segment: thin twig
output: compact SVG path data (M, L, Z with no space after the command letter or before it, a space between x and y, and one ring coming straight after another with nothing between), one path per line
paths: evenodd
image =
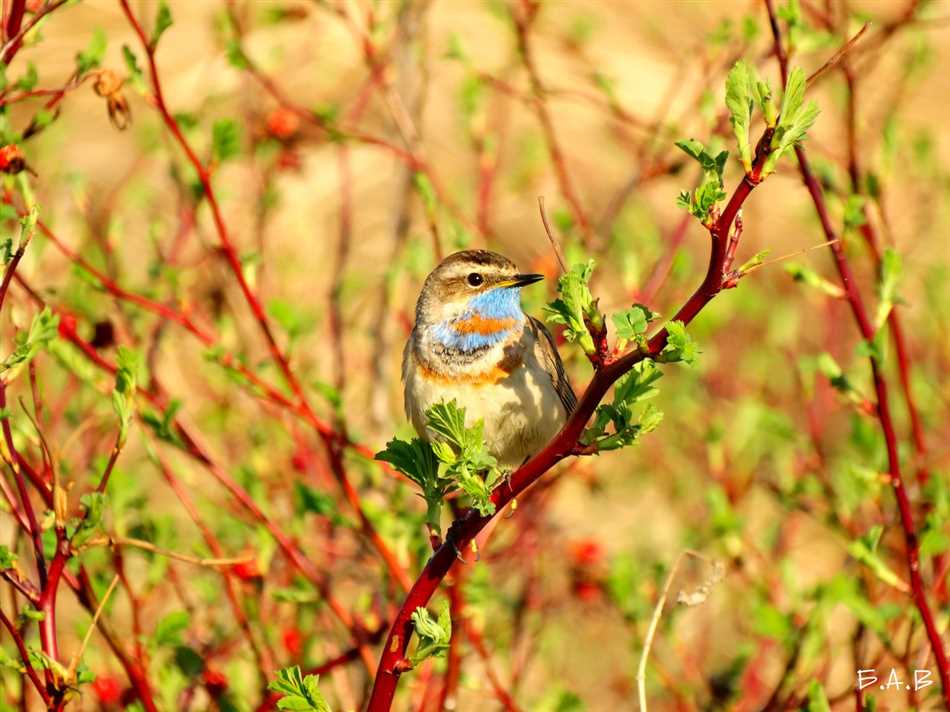
M111 594L119 581L119 576L116 574L101 599L89 626L78 650L74 655L68 667L68 674L67 679L72 681L75 677L76 671L94 630L96 629L99 619Z
M853 49L863 36L870 26L871 22L865 22L861 29L829 58L821 67L810 75L806 81L806 86L811 84L819 77L826 72L833 68L842 61L849 51Z
M647 712L646 681L646 670L650 651L668 595L681 563L686 556L691 556L709 564L709 559L700 553L690 550L682 550L675 560L666 579L659 598L655 607L648 627L638 665L636 678L638 691L639 708L641 712ZM694 605L693 603L680 597L677 601L688 605ZM712 583L700 588L706 594Z
M562 274L567 272L565 261L559 242L554 234L546 213L545 205L543 196L538 196L537 200L540 214L543 226L548 239L551 245L559 265Z

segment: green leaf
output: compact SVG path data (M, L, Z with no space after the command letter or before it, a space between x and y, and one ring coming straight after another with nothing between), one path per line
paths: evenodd
M875 316L875 324L878 329L884 324L895 304L900 302L897 291L902 273L902 262L900 254L888 246L882 254L881 258L877 288L879 300Z
M26 74L16 81L15 86L19 89L25 92L28 92L35 88L38 82L38 73L35 64L32 62L28 62Z
M738 60L727 75L726 84L726 104L730 114L730 120L737 143L739 156L745 170L748 174L752 169L752 153L749 136L753 107L753 87L752 68L743 60Z
M6 545L0 545L0 571L10 569L16 565L17 557L15 553L11 551Z
M112 398L113 407L119 419L120 425L117 446L121 447L125 444L130 424L134 415L134 402L138 375L141 369L141 358L138 352L120 345L118 352L118 364Z
M76 54L76 69L77 75L81 76L93 69L99 67L104 56L107 46L107 37L104 31L100 28L96 28L88 46L83 50Z
M763 264L766 256L771 252L768 248L755 254L748 260L741 265L737 270L739 275L745 275Z
M831 354L824 352L818 356L816 364L818 369L829 381L832 386L840 392L845 393L853 392L854 389L846 375Z
M408 442L396 438L388 442L385 450L376 453L375 459L389 463L398 471L404 474L421 488L423 497L427 505L427 522L430 528L437 533L440 529L441 506L444 497L451 488L451 482L440 479L439 462L430 443L417 438Z
M437 403L426 411L427 427L436 436L432 446L434 454L440 462L439 477L453 482L471 498L473 506L483 515L489 515L495 512L495 506L490 500L491 492L502 476L496 459L488 452L483 433L483 423L480 419L471 427L466 425L464 410L454 401Z
M94 535L101 531L103 515L106 502L106 495L98 492L90 492L79 498L84 510L82 518L75 523L75 530L71 533L70 540L71 546L80 547Z
M212 130L212 150L214 159L218 162L222 163L240 154L241 148L240 132L237 123L231 119L220 119L214 122Z
M805 72L798 66L790 72L782 100L778 124L775 129L771 144L771 151L763 167L762 173L763 178L773 172L778 161L785 155L793 151L796 144L803 141L821 110L815 101L804 104L804 96L806 85Z
M160 0L152 32L149 43L151 48L154 50L165 31L173 24L173 20L171 12L165 0Z
M131 48L127 45L123 45L122 48L123 59L129 75L129 82L138 92L145 92L145 84L143 72L138 63L137 57Z
M452 400L448 403L439 403L431 407L426 413L428 427L454 445L460 448L464 448L468 445L470 437L468 430L465 425L465 410L458 407L456 401Z
M411 617L418 640L416 651L410 657L411 663L415 666L430 657L444 655L449 647L452 631L451 619L448 604L444 603L437 621L433 618L425 607L417 607Z
M237 39L233 38L227 41L226 50L226 56L229 64L233 67L239 70L243 70L249 68L249 63L246 55L240 43Z
M544 308L545 318L550 323L562 324L565 326L564 335L569 342L578 343L587 354L595 354L595 346L586 321L601 319L588 285L594 269L594 261L590 260L585 264L576 264L558 279L559 297Z
M294 501L297 514L311 513L328 518L336 525L345 524L345 520L340 514L335 499L326 493L318 491L297 479L294 483Z
M853 229L864 225L867 221L865 211L865 207L866 201L865 197L859 194L850 194L846 201L844 211L844 221L845 229Z
M277 702L278 709L296 712L331 712L330 708L324 697L318 688L319 676L315 675L303 676L299 666L294 666L277 671L277 678L268 684L268 689L283 695Z
M789 73L787 82L783 96L780 109L781 125L788 125L793 116L797 113L803 104L806 85L806 77L804 71L801 67L796 67Z
M770 604L762 602L753 609L753 627L757 634L782 642L790 641L794 632L794 626L789 616L783 613Z
M203 657L191 647L180 645L175 648L173 657L177 668L188 678L194 678L201 675L205 668L205 662Z
M177 399L173 399L169 404L164 412L160 416L154 412L146 411L141 414L142 421L151 428L160 439L173 444L180 445L181 442L175 428L175 418L182 405L181 401Z
M899 590L906 591L907 585L881 558L877 551L877 547L884 528L878 525L873 527L863 536L848 545L848 553L859 562L866 566L883 582Z
M24 367L42 350L48 347L57 336L58 332L59 317L51 312L50 308L46 307L34 317L27 333L18 333L16 337L16 348L4 361L0 367L0 375L5 383L10 383L16 378Z
M806 708L807 712L831 712L830 706L821 683L815 679L810 683L808 693L808 702Z
M393 439L387 443L386 449L375 454L375 459L390 463L395 469L404 474L424 489L439 478L439 466L431 445L427 442L417 438L409 442L397 439Z
M593 422L583 433L580 440L582 445L595 445L597 452L613 450L632 444L642 435L655 429L662 420L663 413L649 405L638 414L636 406L656 395L658 391L654 384L661 378L662 373L651 359L645 359L636 364L615 383L612 403L597 406ZM612 432L608 432L608 425L612 425Z
M711 221L711 210L716 204L726 198L726 194L723 184L723 172L728 156L728 151L722 151L714 156L708 152L702 143L694 139L677 141L675 145L697 161L703 170L703 175L701 183L691 194L685 191L680 193L676 203L684 208L706 225Z
M182 633L190 626L190 614L186 611L181 610L171 612L160 620L156 626L153 636L153 640L156 645L161 646L169 645L176 646L182 644Z
M697 344L687 332L684 324L680 321L670 321L665 327L668 334L667 343L656 360L664 363L683 362L689 365L693 364L699 352Z
M267 306L267 311L287 333L288 337L293 341L311 332L316 324L316 319L313 314L305 310L303 305L280 299L271 299Z
M785 266L785 270L795 281L816 289L833 298L844 298L844 292L842 288L819 275L812 268L796 263L790 263Z
M612 319L617 337L629 341L635 341L643 347L644 337L650 322L657 318L658 314L641 304L634 304L631 308L612 315Z
M427 214L431 215L436 212L438 205L437 195L434 187L427 174L417 170L413 175L413 185L422 200L425 209Z

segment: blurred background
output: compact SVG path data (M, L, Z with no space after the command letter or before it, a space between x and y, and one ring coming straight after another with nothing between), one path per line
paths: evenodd
M742 57L780 90L767 14L761 2L567 0L508 4L500 0L168 3L174 23L161 35L155 56L167 110L209 175L240 269L318 417L371 453L410 431L402 411L400 361L421 282L442 256L466 247L489 247L550 278L523 295L534 316L555 296L558 266L538 214L540 195L570 262L597 261L592 288L606 313L641 302L670 317L704 277L709 233L675 203L700 174L673 141L691 137L736 154L723 99L726 71ZM834 708L855 709L855 670L935 668L906 587L903 545L877 421L867 362L809 197L790 158L746 202L738 264L766 249L766 264L714 300L689 328L703 352L695 365L666 371L656 403L665 420L635 447L560 466L482 536L480 561L455 566L459 680L443 695L446 661L434 660L403 677L394 709L610 710L636 706L636 668L659 590L680 551L692 549L726 567L703 604L684 608L671 599L708 581L713 566L689 558L676 578L651 651L647 686L652 710L798 708L816 680ZM5 122L24 154L41 219L55 239L38 231L19 268L0 323L6 350L38 308L27 287L69 321L95 354L113 363L119 344L138 350L147 365L139 382L161 396L146 404L112 475L103 535L132 538L193 557L245 557L237 567L198 566L147 550L105 542L78 555L100 595L119 570L124 575L103 616L123 647L148 670L160 709L257 709L263 700L260 661L315 668L353 645L316 587L296 573L271 535L172 432L177 421L331 581L336 598L371 630L383 627L402 598L336 480L326 440L225 362L225 354L293 400L229 263L199 175L155 108L146 56L119 4L89 0L52 11L6 69ZM778 5L792 64L812 74L869 21L856 47L808 87L822 112L806 143L864 299L877 303L875 266L852 212L862 205L879 241L903 258L899 307L911 362L909 387L920 413L924 448L914 441L891 343L884 360L910 493L928 546L924 569L941 629L950 611L939 555L946 548L950 262L947 233L950 2L796 0ZM40 421L75 510L102 468L115 435L110 376L63 338L35 363L44 414ZM428 557L422 499L358 450L346 447L342 461L368 520L412 581ZM136 704L123 668L96 634L82 659L96 678L70 706L91 711ZM320 685L334 710L360 709L370 678L356 654L325 672ZM89 624L89 614L64 587L59 608L60 649L73 652ZM938 684L919 693L875 690L877 710L939 709ZM162 472L171 470L223 550L215 553ZM560 344L577 392L592 374L579 348ZM16 441L39 462L37 433L16 405ZM127 295L139 295L193 321L208 341ZM0 533L29 569L29 551L4 512ZM23 677L8 669L0 705L15 710ZM133 1L130 10L149 33L160 5ZM224 596L230 584L251 631L243 634ZM92 53L94 78L76 80L77 53ZM125 81L115 93L94 89L102 69ZM21 375L8 401L31 398L31 380ZM731 156L724 181L730 195L743 171ZM857 555L856 542L880 526L870 556ZM36 70L34 85L13 85Z

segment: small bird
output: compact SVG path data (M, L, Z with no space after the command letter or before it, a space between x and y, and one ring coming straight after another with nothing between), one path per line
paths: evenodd
M500 254L484 250L466 250L447 256L426 278L416 305L416 321L404 350L402 372L407 416L422 439L432 438L426 427L426 410L437 403L453 401L465 410L467 426L483 419L486 447L504 469L517 467L543 447L557 433L577 403L551 334L540 321L523 313L519 290L542 279L544 275L520 273L514 263Z

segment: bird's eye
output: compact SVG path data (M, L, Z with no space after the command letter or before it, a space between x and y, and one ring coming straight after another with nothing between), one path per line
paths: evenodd
M482 284L484 280L482 275L478 273L470 273L467 277L467 281L470 286L476 287Z

